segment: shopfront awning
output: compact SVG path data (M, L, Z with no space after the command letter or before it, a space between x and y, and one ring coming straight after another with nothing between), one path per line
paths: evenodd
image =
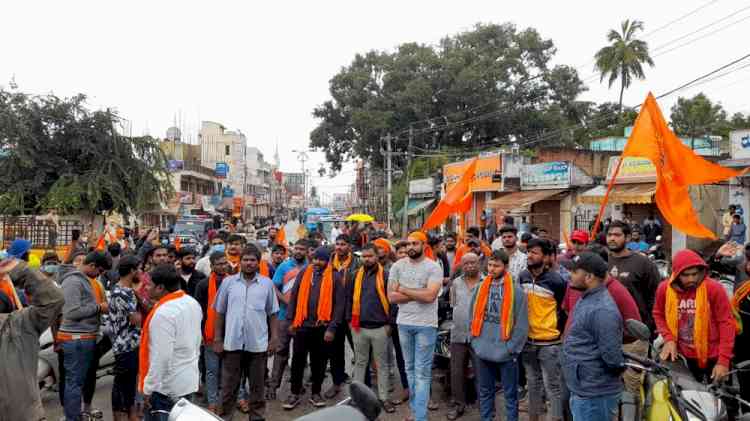
M435 201L435 199L421 200L414 200L410 199L408 203L408 216L414 216L418 214L422 210L427 208L432 205ZM399 209L395 214L395 216L400 217L402 216L402 209Z
M610 203L634 204L648 204L653 203L653 197L656 191L656 183L639 183L637 184L623 184L615 185L610 193L609 200ZM599 205L605 196L607 189L607 185L600 185L583 193L578 196L579 203L586 204L592 204Z
M500 209L512 213L528 213L532 204L540 201L549 199L567 190L559 189L557 190L536 190L513 192L492 200L486 203L486 207Z

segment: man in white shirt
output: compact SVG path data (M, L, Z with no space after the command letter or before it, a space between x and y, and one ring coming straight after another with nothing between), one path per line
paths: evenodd
M329 240L330 238L330 242L335 242L338 237L342 234L342 232L339 228L339 223L335 222L333 227L331 230Z
M492 244L492 250L504 250L509 257L509 261L508 270L514 280L518 278L521 272L527 268L527 256L518 247L518 239L517 235L518 231L516 227L512 225L503 225L499 231L499 236Z
M198 302L180 289L180 278L173 265L159 265L151 273L151 285L147 286L150 298L156 304L145 322L142 330L139 367L139 385L144 397L144 404L146 408L145 421L167 421L169 412L180 398L188 398L199 389L199 360L201 340L201 327L202 311Z

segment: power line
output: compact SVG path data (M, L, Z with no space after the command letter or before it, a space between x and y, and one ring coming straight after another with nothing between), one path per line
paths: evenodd
M656 47L652 51L654 53L682 40L700 32L726 20L746 10L750 9L750 6L746 6L731 13L721 18L688 33L673 39Z
M750 19L750 15L729 24L689 41L664 51L662 51L652 57L658 57L689 45L715 34L723 31L737 24L745 21Z
M675 23L679 22L705 8L719 1L720 0L713 0L671 21L649 32L642 37L647 38L660 31L670 26Z

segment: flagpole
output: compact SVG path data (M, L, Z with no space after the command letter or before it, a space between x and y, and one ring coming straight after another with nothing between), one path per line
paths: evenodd
M621 155L618 160L618 163L612 175L612 177L608 185L607 190L604 197L601 202L595 224L591 232L590 237L591 241L595 239L598 231L605 208L608 202L609 196L614 185L616 178L618 175L624 158L621 153Z

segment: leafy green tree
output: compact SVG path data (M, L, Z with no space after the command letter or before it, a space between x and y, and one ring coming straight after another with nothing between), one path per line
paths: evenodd
M622 109L624 90L630 86L634 78L642 80L646 78L642 64L647 64L653 67L654 63L649 54L647 42L637 38L636 33L643 30L643 22L626 20L621 25L620 32L614 29L609 31L607 38L609 45L599 50L595 56L595 65L600 74L600 82L607 78L610 89L616 81L620 80L619 108Z
M86 107L84 94L62 99L54 95L38 96L0 90L0 212L13 214L24 213L36 213L55 208L61 215L82 212L93 214L114 211L127 215L156 207L173 193L165 158L157 140L150 137L126 137L119 135L115 128L120 124L120 118L115 111L91 111Z
M570 67L549 65L556 51L551 40L543 39L534 28L519 30L512 24L478 24L472 30L446 37L436 46L413 43L402 44L392 52L373 51L356 55L351 63L332 77L329 86L331 98L314 109L313 114L320 122L310 135L310 147L324 151L333 171L339 171L343 161L356 157L368 160L377 167L382 167L381 138L389 133L395 137L394 151L405 151L411 132L415 153L455 147L467 149L489 144L499 145L536 139L553 129L562 121L574 123L578 108L577 97L585 88L576 71ZM395 163L403 168L402 157Z
M672 107L670 116L672 128L678 136L685 136L693 139L698 138L702 138L711 135L719 135L726 137L731 129L731 125L727 120L727 115L721 104L712 102L705 94L700 93L691 98L678 98L677 103Z

